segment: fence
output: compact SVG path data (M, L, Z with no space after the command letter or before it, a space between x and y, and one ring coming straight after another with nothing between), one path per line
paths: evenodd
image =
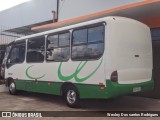
M0 26L0 45L4 45L9 43L20 37L25 36L25 34L19 34L15 32L12 32L11 29L12 28Z

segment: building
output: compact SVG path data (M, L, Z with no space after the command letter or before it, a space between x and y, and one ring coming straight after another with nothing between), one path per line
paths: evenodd
M26 2L0 12L0 44L5 44L10 42L17 38L25 35L37 33L35 31L31 31L31 28L35 26L41 25L54 22L53 21L53 17L56 17L57 5L57 0L33 0ZM55 14L54 16L52 15Z
M106 0L84 0L86 1L80 0L32 0L7 10L0 12L0 26L5 26L11 28L4 31L13 32L17 34L31 34L48 30L52 29L59 26L67 25L75 23L75 21L84 21L90 18L94 19L97 16L101 17L104 16L120 16L132 18L140 21L146 24L151 28L153 44L153 49L154 55L153 59L154 63L154 69L153 76L155 80L155 88L154 93L157 95L151 94L157 97L158 91L160 88L160 78L159 74L160 70L160 34L160 0L120 0L116 1Z

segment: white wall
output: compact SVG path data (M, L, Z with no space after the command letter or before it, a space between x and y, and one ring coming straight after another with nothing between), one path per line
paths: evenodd
M90 14L92 13L101 11L113 8L124 5L137 2L143 1L145 0L60 0L59 13L59 21L61 21L67 19L73 18L84 15Z
M24 3L14 7L1 12L0 13L0 26L4 26L12 28L15 28L29 25L37 23L46 21L51 20L53 19L53 15L51 11L55 10L56 12L57 8L57 0L31 0L31 1Z
M3 26L5 26L11 28L16 28L34 24L46 21L51 20L53 19L53 15L51 11L57 11L57 0L31 0L31 1L24 3L4 11L0 12L0 27ZM59 10L59 21L61 21L67 19L78 17L84 15L90 14L92 13L101 11L113 8L124 5L136 2L145 1L143 0L58 0L60 1Z

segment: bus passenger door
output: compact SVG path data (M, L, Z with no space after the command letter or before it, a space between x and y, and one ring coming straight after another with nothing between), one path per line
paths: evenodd
M6 78L5 76L6 80L8 78L12 78L10 79L16 80L16 88L19 89L19 88L21 89L23 88L24 90L25 83L21 81L23 81L23 77L24 65L23 67L25 59L26 42L24 39L23 41L19 41L14 43L12 46L11 50L10 51L7 60L5 57L6 61L6 70L5 74ZM20 83L22 84L19 84Z

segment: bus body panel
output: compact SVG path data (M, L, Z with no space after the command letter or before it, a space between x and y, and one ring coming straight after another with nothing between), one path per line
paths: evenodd
M114 70L118 72L118 83L121 84L133 84L145 82L150 81L152 78L152 71L153 67L152 60L152 45L151 40L150 29L145 25L137 21L129 19L117 18L113 20L108 21L107 31L109 31L108 35L108 39L106 42L106 70L107 74L106 79L110 79L111 74Z

